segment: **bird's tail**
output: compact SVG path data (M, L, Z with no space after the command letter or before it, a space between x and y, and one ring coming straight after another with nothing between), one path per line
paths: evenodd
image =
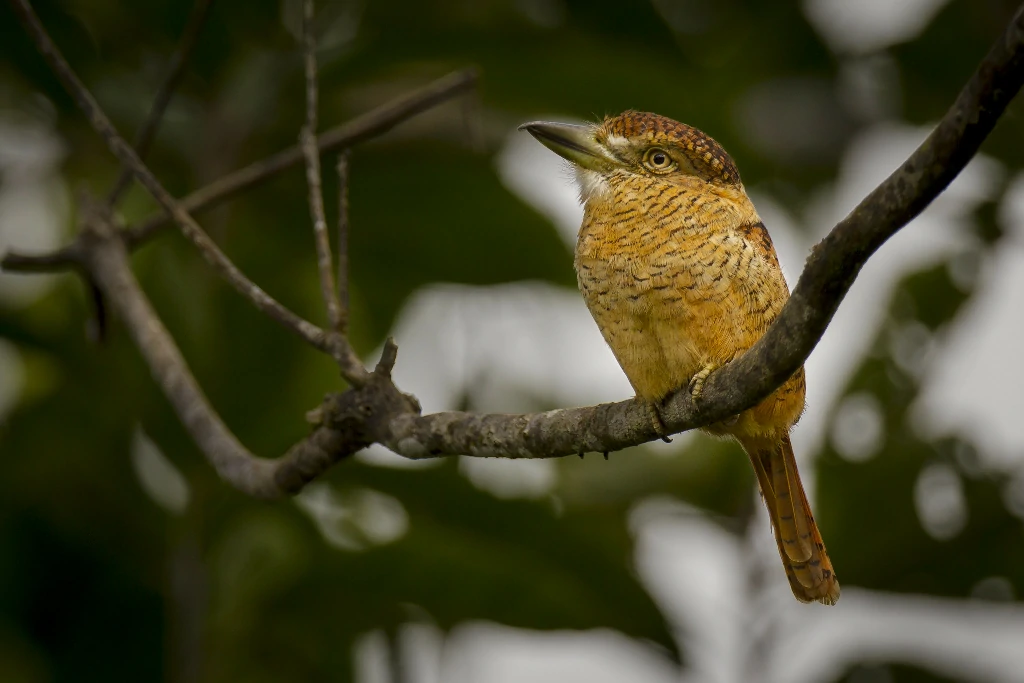
M780 555L792 590L796 598L803 602L817 601L829 605L835 604L840 594L840 588L819 531L813 517L797 468L790 438L787 433L781 440L765 438L744 438L740 440L753 465L764 501L769 513Z

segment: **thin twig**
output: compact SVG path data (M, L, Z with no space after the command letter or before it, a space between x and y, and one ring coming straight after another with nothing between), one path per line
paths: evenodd
M399 124L411 118L473 89L480 78L476 69L465 69L448 74L420 89L372 110L326 132L318 137L318 149L321 154L351 147L384 134ZM184 209L193 212L212 207L302 162L304 157L300 145L295 145L240 169L186 196L181 202ZM169 224L165 215L155 215L127 229L130 247L135 247Z
M177 50L171 56L166 76L155 97L147 117L137 134L134 143L134 148L139 157L144 159L147 155L168 105L183 76L185 67L193 51L213 0L197 0L184 28ZM114 206L127 188L133 176L132 170L124 165L107 199L108 206Z
M476 69L466 69L449 74L420 89L374 109L326 132L318 138L317 144L320 154L347 148L384 134L402 122L473 89L479 80ZM296 145L237 170L182 198L178 203L185 212L194 213L216 206L240 193L258 185L302 162L304 157L300 146ZM44 254L24 254L12 251L5 254L0 263L0 267L11 272L44 273L74 268L78 262L77 245L71 244L52 252ZM130 249L136 248L172 224L173 220L162 212L124 230L124 236Z
M26 0L10 0L13 8L40 52L96 131L100 134L113 154L126 166L132 169L135 176L179 226L185 236L189 238L215 270L240 293L260 310L276 321L297 334L314 347L332 354L336 341L322 329L298 316L278 302L245 276L239 270L160 183L116 130L95 99L69 66L42 26L38 18Z
M312 25L314 16L314 0L304 0L302 27L306 84L306 122L300 134L300 143L305 158L308 189L308 198L317 255L317 265L322 293L331 329L340 332L341 306L335 286L331 253L322 190L322 176L316 138L318 99L317 64L315 52L316 48Z
M340 314L338 330L343 334L347 334L350 307L349 288L348 236L349 228L349 172L350 150L346 149L338 155L337 168L339 187L339 198L337 236L337 288L340 305Z

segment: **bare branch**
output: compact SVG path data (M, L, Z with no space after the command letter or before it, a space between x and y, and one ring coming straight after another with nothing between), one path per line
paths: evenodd
M350 151L346 149L339 154L337 165L339 188L339 197L337 239L337 257L338 263L337 284L341 315L338 329L342 334L346 334L349 320L349 304L348 243L349 204L349 169Z
M322 191L322 175L316 134L317 124L318 92L315 40L313 34L314 0L304 0L302 24L306 83L306 122L300 134L300 143L306 163L306 174L309 191L308 198L317 255L317 266L322 293L332 333L330 352L338 364L343 377L351 384L358 385L365 381L366 371L342 330L342 307L334 280L331 252Z
M321 154L351 147L384 134L406 120L472 90L478 82L478 73L474 68L449 73L419 90L412 92L336 127L319 136L317 146ZM182 207L190 213L213 207L230 198L263 182L303 161L301 146L293 146L236 171L190 194L182 200ZM133 249L169 224L169 219L163 215L156 215L128 229L129 244Z
M375 381L372 374L364 386L329 400L331 423L318 425L308 437L291 447L283 457L273 460L257 458L242 445L210 405L173 340L140 288L129 267L127 252L107 216L95 215L86 218L83 231L84 263L118 314L134 340L157 383L188 432L223 480L245 494L261 498L274 498L298 492L304 485L341 459L379 439L389 414L408 412L413 407L388 381ZM373 406L380 406L386 412L374 414Z
M89 270L119 315L153 373L154 378L169 400L186 429L223 479L243 492L260 497L270 497L273 493L265 484L274 465L272 461L256 459L243 447L214 412L169 334L144 296L128 266L125 248L107 222L97 218L89 219L83 232Z
M317 146L321 154L348 148L381 135L408 119L472 90L478 82L478 73L474 68L450 73L420 89L370 111L350 121L335 127L318 137ZM185 212L193 213L213 207L301 163L304 157L300 146L296 145L240 169L184 197L178 204ZM42 273L74 268L77 263L77 250L73 244L50 253L34 255L9 252L0 261L0 267L11 272ZM159 213L125 230L125 238L130 249L136 248L172 224L173 220L163 213Z
M157 93L147 117L137 134L133 146L140 158L145 158L154 139L164 114L183 76L185 67L193 51L213 0L197 0L184 29L178 48L171 56L166 76ZM133 176L132 170L124 165L107 199L108 206L114 206L127 188Z
M322 294L331 328L336 331L340 331L341 307L335 286L331 252L326 220L322 190L322 177L316 137L318 100L317 68L313 30L314 0L304 0L302 25L306 86L306 122L300 134L300 144L305 158L308 189L308 198L317 254L317 264Z
M94 98L67 63L42 26L27 0L10 0L13 8L42 55L79 106L93 127L104 139L112 153L126 166L130 168L138 180L174 220L217 272L241 294L265 314L292 331L314 347L329 353L335 348L335 340L322 329L291 312L247 278L239 270L159 182L134 151L119 134Z

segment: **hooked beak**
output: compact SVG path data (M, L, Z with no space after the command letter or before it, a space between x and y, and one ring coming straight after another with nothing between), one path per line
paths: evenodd
M520 125L518 130L526 130L545 146L559 155L582 168L601 172L617 162L595 138L592 126L547 122L531 122Z

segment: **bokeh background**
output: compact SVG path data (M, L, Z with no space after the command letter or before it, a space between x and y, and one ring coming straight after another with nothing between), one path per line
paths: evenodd
M115 320L101 345L88 341L89 299L74 276L0 275L0 682L77 681L355 681L369 683L768 681L781 682L1024 681L1024 315L1024 125L1018 101L951 189L871 259L808 364L809 407L793 438L843 590L838 607L800 606L790 596L747 460L735 445L692 435L611 455L538 462L456 459L412 464L375 447L340 465L293 500L271 504L249 500L220 483L183 431ZM329 127L456 68L477 64L483 74L480 92L422 115L353 152L351 185L353 340L370 363L388 333L401 345L396 380L432 410L524 411L623 399L631 392L574 289L571 252L580 215L569 170L516 126L533 119L592 120L630 108L656 111L706 129L731 152L773 236L791 284L810 246L913 149L948 105L1015 10L1006 0L433 0L318 1L323 127ZM296 39L300 3L218 0L149 160L160 178L178 196L295 141L303 118L302 66ZM340 385L331 363L255 312L215 277L185 241L171 232L136 253L136 271L214 403L246 445L268 457L305 435L303 413ZM0 249L42 250L65 243L73 233L76 191L107 192L119 169L2 6L0 15ZM191 7L181 0L135 3L71 0L34 3L53 37L123 132L138 128ZM297 168L223 207L200 214L201 222L246 273L304 316L322 320L303 173ZM128 224L149 215L155 205L135 187L120 207ZM334 208L338 189L327 158L327 204Z

